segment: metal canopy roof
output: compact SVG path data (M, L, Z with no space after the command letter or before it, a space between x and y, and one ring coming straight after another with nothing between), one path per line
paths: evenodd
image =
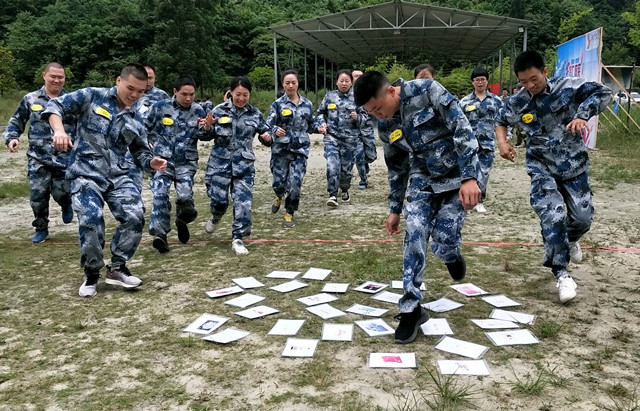
M533 21L524 20L416 3L395 0L390 2L270 27L271 31L335 63L369 61L373 58L387 54L399 54L403 56L418 52L432 52L449 56L453 58L479 61L494 52L506 42L521 33L526 33L526 29Z

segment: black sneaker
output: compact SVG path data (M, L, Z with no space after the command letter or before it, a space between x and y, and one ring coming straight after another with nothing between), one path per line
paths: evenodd
M411 342L416 338L420 325L426 322L430 318L427 312L419 303L411 313L401 313L395 316L394 318L400 321L395 331L395 342L401 344L406 344Z
M446 265L451 277L455 281L460 281L464 279L466 274L466 263L463 257L460 255L458 259L454 262L444 264Z
M153 247L157 250L162 254L166 253L170 251L168 244L166 235L160 235L155 237L152 243Z
M178 236L179 241L184 244L188 243L188 242L190 238L190 233L186 223L185 223L180 220L176 220L176 224Z
M341 197L343 202L349 202L350 200L350 196L348 191L346 190L342 192L342 197Z

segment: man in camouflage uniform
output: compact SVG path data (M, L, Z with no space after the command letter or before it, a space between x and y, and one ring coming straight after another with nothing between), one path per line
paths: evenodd
M251 84L247 78L240 76L233 79L231 83L231 98L213 109L208 115L214 120L214 144L211 150L205 174L207 193L210 198L210 209L212 216L206 224L204 229L208 233L213 233L229 206L229 191L233 200L232 249L237 255L245 255L249 253L242 239L250 235L252 226L251 209L253 197L253 188L255 173L255 156L252 145L257 132L263 144L270 145L269 126L265 121L260 110L248 103L250 98Z
M298 90L299 84L297 70L289 69L282 73L282 83L285 93L272 104L268 115L267 122L271 130L272 140L270 165L273 177L273 188L275 195L271 210L274 214L278 212L283 202L285 207L284 226L288 228L294 227L293 216L298 209L300 199L302 182L306 173L307 161L310 150L310 143L309 132L314 130L314 116L312 104L307 98L299 95Z
M156 74L155 73L155 67L149 63L144 63L143 65L148 77L145 91L142 97L135 103L135 108L144 120L147 116L150 108L155 102L170 99L169 95L163 90L155 87ZM128 153L126 157L131 166L130 169L130 176L135 185L142 194L143 186L143 172L142 167L131 153Z
M27 167L30 192L30 203L35 218L31 225L37 230L31 240L34 243L42 243L49 238L48 226L49 222L49 200L50 196L62 207L62 220L66 225L73 220L73 210L71 205L70 182L64 177L68 162L68 153L57 150L53 145L51 128L47 122L41 120L41 114L50 99L66 93L63 88L65 81L65 72L63 66L56 62L47 64L42 74L45 84L41 89L29 93L23 97L16 111L10 119L3 135L6 144L10 152L16 153L19 145L19 139L25 129L26 123L30 122L28 133L29 147L27 151L28 162ZM67 116L64 122L65 131L73 138L75 130L75 120L74 116Z
M360 179L358 186L359 189L365 189L369 186L368 179L368 174L370 170L369 164L373 162L377 159L377 152L375 142L373 118L363 111L360 128L360 132L355 154L355 163ZM354 84L359 77L364 73L360 70L356 69L351 72Z
M430 236L433 240L431 245L432 253L444 262L454 280L462 280L466 273L466 264L460 252L461 232L465 218L465 211L474 207L480 199L482 190L478 187L479 167L477 156L478 144L468 121L454 97L438 83L432 80L416 80L407 82L401 79L391 85L381 73L373 71L364 74L356 83L354 94L356 103L381 120L379 124L379 133L385 149L385 158L389 166L390 200L393 193L395 201L390 201L390 214L384 226L390 235L399 234L399 203L405 195L401 191L405 186L407 202L404 208L406 223L403 257L403 282L404 294L399 303L400 313L397 317L400 321L395 333L396 343L409 343L415 339L419 325L428 320L428 314L420 304L422 297L420 290L426 263L426 249Z
M347 70L339 70L336 83L339 89L331 91L325 95L318 109L316 122L319 133L323 134L324 154L327 164L327 189L329 196L326 205L332 207L338 207L337 201L338 189L342 190L342 200L347 203L350 199L349 192L355 160L355 153L360 133L360 129L364 113L357 109L353 99L351 71Z
M201 106L193 101L196 88L195 81L190 77L179 77L174 83L174 96L172 100L162 100L154 104L147 113L146 122L149 131L148 139L156 155L168 161L167 169L162 172L156 172L152 178L151 187L153 194L153 206L149 226L149 233L154 236L153 245L160 253L168 252L167 232L171 231L170 218L171 203L169 194L172 181L174 184L177 196L176 203L176 226L178 230L178 238L181 243L188 243L190 236L187 224L195 220L198 214L193 201L193 183L198 164L198 152L197 145L198 139L209 140L214 136L210 133L212 122L201 126L198 122L207 116Z
M481 173L479 177L478 184L482 191L482 199L473 209L481 214L487 211L483 203L486 196L487 188L490 172L494 164L495 140L495 122L498 112L502 105L502 99L488 91L488 72L483 68L479 67L473 70L471 76L474 92L462 98L460 102L461 108L468 119L478 141L479 148L478 153L478 157Z
M80 263L84 270L85 277L78 294L84 298L96 295L100 269L104 266L103 249L105 242L105 225L103 208L105 201L119 224L111 241L111 266L107 266L106 283L133 289L142 284L141 280L131 274L125 264L134 254L140 241L144 224L144 216L141 196L128 174L130 165L124 157L129 149L146 169L165 170L167 161L153 156L148 147L143 123L137 111L132 107L144 92L147 76L143 66L131 64L124 67L113 88L84 88L49 101L42 115L42 121L48 121L53 131L53 145L62 152L71 149L66 177L71 181L72 205L78 217L81 254ZM63 126L62 119L70 115L76 116L78 124L75 142L72 143Z
M560 303L568 302L576 296L576 283L566 270L570 260L577 264L583 258L578 240L590 229L594 210L588 178L589 158L582 136L587 127L587 120L604 110L611 99L611 90L599 83L571 77L546 78L548 71L540 54L534 51L526 51L517 56L513 70L524 88L506 102L499 113L496 131L501 157L513 162L516 157L516 150L506 140L506 126L517 125L527 133L525 165L531 179L530 200L532 207L540 219L541 229L545 250L543 265L551 269L556 279Z

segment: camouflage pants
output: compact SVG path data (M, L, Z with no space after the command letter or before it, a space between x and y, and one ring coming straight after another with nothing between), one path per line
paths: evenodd
M427 245L431 237L431 249L434 255L446 263L455 262L460 254L461 232L464 225L466 214L458 197L458 190L450 191L436 194L410 184L407 193L407 197L404 212L406 223L403 252L403 284L404 294L399 303L400 312L411 312L422 299L422 294L419 288L423 282L424 272L426 265Z
M282 154L272 154L270 164L271 171L273 175L273 182L272 186L276 196L281 197L286 196L284 205L287 213L292 214L298 209L300 199L302 182L306 172L307 162L307 158L301 154L287 153Z
M361 135L357 142L355 157L356 166L361 182L367 183L368 179L367 176L370 169L368 165L377 159L377 153L375 143L375 138L373 134L369 135L370 136Z
M84 268L85 272L96 272L104 266L103 255L103 250L105 243L105 235L104 204L106 203L119 225L116 229L111 242L111 261L113 266L119 266L124 264L132 258L140 242L144 225L144 215L141 197L139 192L127 175L117 177L111 181L113 185L106 190L101 189L93 180L79 177L72 181L71 186L73 208L78 218L81 255L80 265Z
M226 212L229 205L229 191L233 202L233 212L232 235L233 239L241 239L250 235L251 231L252 223L251 209L253 196L254 172L238 176L233 176L230 170L227 172L214 174L210 176L208 174L206 185L207 189L207 193L211 200L210 204L210 208L214 221L219 221Z
M34 219L32 225L37 230L47 230L49 221L49 207L50 195L62 208L71 204L70 185L70 181L65 178L65 170L48 166L31 157L28 157L27 171L28 175L30 194L30 204L34 215Z
M325 137L324 142L324 155L327 165L326 178L327 176L327 190L330 196L337 196L339 189L346 192L350 188L355 160L356 140L350 140L346 141L334 139L329 140Z
M487 189L490 173L494 163L495 155L493 150L488 150L480 148L477 154L479 162L480 170L478 184L481 190L482 194L482 201L486 198Z
M129 164L129 170L128 174L134 185L140 193L142 193L143 187L143 171L142 167L138 163L138 162L129 151L125 156L125 157Z
M594 209L592 201L592 195L588 179L588 171L568 180L557 180L546 173L531 174L531 181L530 202L540 221L545 253L543 261L543 265L552 269L554 275L565 269L569 261L569 242L574 242L580 239L590 228L592 222Z
M151 180L151 190L153 194L153 205L149 225L149 233L154 236L165 235L171 231L171 222L170 217L171 206L170 191L172 181L175 187L177 197L176 202L176 219L188 224L197 218L197 210L195 209L193 197L194 170L189 170L182 173L175 173L174 176L167 175L167 173L157 172Z

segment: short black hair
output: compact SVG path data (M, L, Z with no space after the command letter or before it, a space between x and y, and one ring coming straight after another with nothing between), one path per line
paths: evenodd
M482 67L477 67L472 71L471 76L471 80L473 80L478 77L484 77L488 80L489 79L489 75L487 71L487 70Z
M193 78L189 76L184 76L182 77L178 77L174 82L174 86L173 84L174 89L178 91L184 86L189 85L194 87L194 89L196 88L196 84Z
M336 76L336 80L339 79L342 74L347 74L353 83L353 77L351 73L351 70L347 69L342 69L338 71Z
M48 72L50 68L63 69L64 71L64 68L60 63L56 62L49 62L45 67L43 71L43 73L47 73Z
M232 91L239 86L246 88L251 94L252 86L250 81L247 77L243 76L238 76L231 80L229 87L231 91Z
M129 63L121 70L120 77L125 80L130 76L133 75L136 79L146 81L148 80L148 75L146 70L144 66L138 63Z
M385 88L390 84L387 78L381 73L377 71L368 71L361 76L360 76L354 87L354 99L357 106L362 106L368 102L373 98L378 97Z
M154 73L154 74L156 73L156 69L155 66L150 63L146 62L141 65L146 68L150 68Z
M298 81L299 79L299 75L297 71L293 68L289 68L285 69L281 76L281 82L283 82L285 77L288 75L294 75Z
M514 62L514 71L517 77L519 72L525 71L531 68L536 68L543 71L546 66L543 57L537 52L532 50L528 50L519 54L516 58Z
M435 69L432 65L428 64L420 64L414 68L414 79L417 78L418 74L424 70L426 69L426 70L430 72L432 76L435 74Z

